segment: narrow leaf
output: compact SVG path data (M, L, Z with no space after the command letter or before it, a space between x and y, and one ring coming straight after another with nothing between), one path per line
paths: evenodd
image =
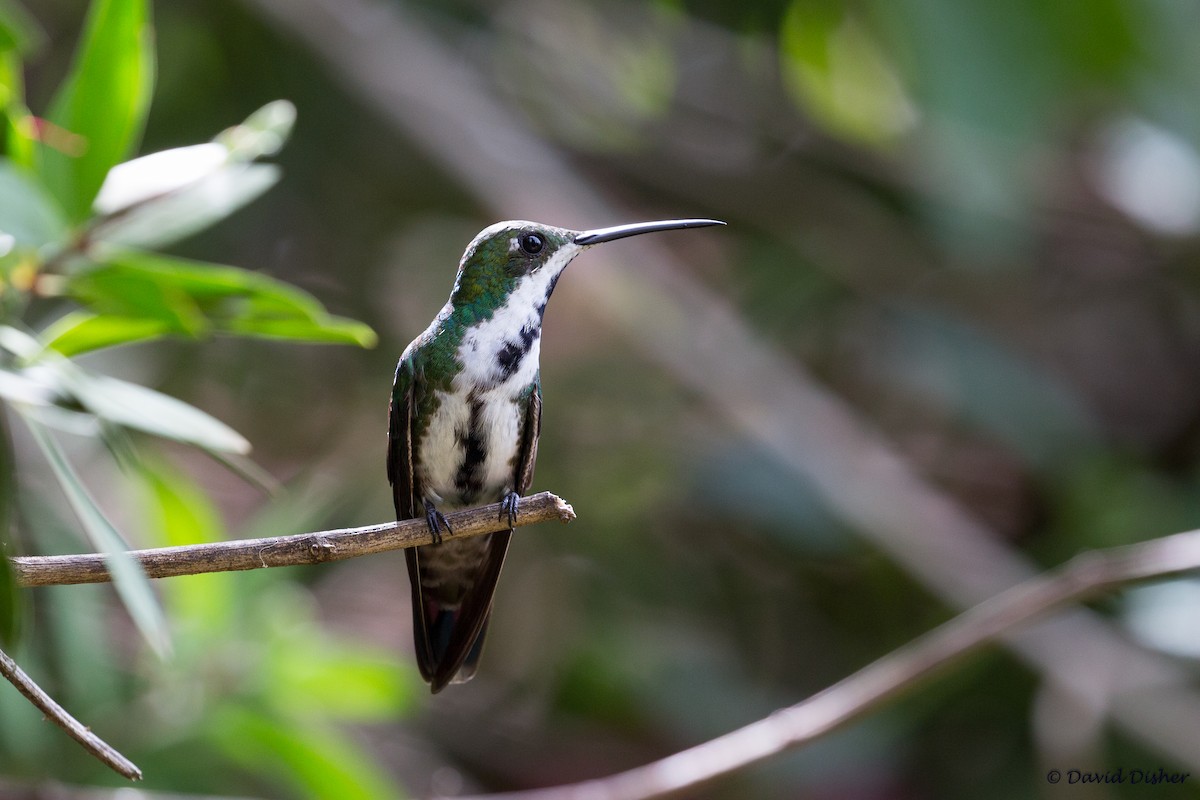
M159 338L174 331L175 327L166 321L152 318L128 317L113 315L98 315L87 312L79 311L64 316L43 331L41 338L45 346L67 356L73 356L98 349Z
M362 722L394 719L410 707L415 699L417 680L410 667L383 652L345 642L333 643L318 632L308 636L296 636L272 650L264 665L264 674L269 675L267 697L279 709L326 718Z
M130 246L161 247L185 238L217 222L258 197L277 182L281 174L277 166L248 163L259 157L280 151L295 121L295 106L282 100L268 104L251 115L246 121L221 133L213 142L157 152L114 166L106 177L92 206L97 214L106 215L91 233L95 240Z
M4 91L3 112L3 120L4 154L16 164L27 169L33 169L36 157L36 144L32 117L24 104L24 69L19 53L11 51L0 55L0 91Z
M69 74L50 107L49 121L71 135L75 145L45 148L43 166L46 182L72 220L81 221L88 216L92 201L110 168L128 157L141 137L154 82L154 61L149 0L93 0L80 44Z
M155 521L154 528L160 538L159 544L173 546L215 541L224 537L224 530L220 515L209 497L191 478L164 462L153 459L148 463L141 464L138 471L143 483L149 516ZM236 580L229 572L195 576L185 581L172 581L162 586L163 599L177 630L185 630L196 640L213 641L212 637L224 637L245 611L237 603Z
M250 311L291 316L311 316L322 312L320 304L308 294L263 274L239 268L183 259L135 250L121 250L105 253L101 264L72 277L67 291L80 302L105 312L169 318L177 314L177 308L163 306L184 297L196 311L213 318L232 317Z
M39 25L28 12L13 0L0 0L0 53L16 52L25 53L35 49L43 43L45 35Z
M11 562L8 560L13 551L3 542L8 535L6 530L0 533L0 645L7 649L13 648L17 643L20 630L20 624L22 611L21 596ZM4 522L7 530L8 522L7 518Z
M36 339L23 331L11 326L0 326L0 349L6 350L21 359L27 361L36 359L42 349Z
M165 657L170 651L169 633L160 608L141 565L129 555L126 544L116 529L104 514L70 465L58 444L47 430L38 422L25 418L34 438L48 461L74 512L80 521L93 546L105 555L106 565L112 576L115 589L143 637L159 655Z
M17 244L35 247L63 239L66 234L66 225L61 211L55 202L34 179L6 159L0 158L0 232L13 236Z
M376 343L375 333L365 324L328 314L318 300L300 289L257 272L234 267L187 260L140 251L123 250L106 253L102 264L72 276L67 290L77 301L102 314L162 321L164 332L197 336L210 330L248 336L318 343L354 344L368 348Z
M234 159L248 161L264 156L274 155L280 151L290 134L296 120L296 108L290 101L278 100L267 104L250 115L244 122L225 131L214 140L226 146Z
M347 737L337 733L335 729L283 720L231 704L222 708L215 718L211 733L213 742L234 762L256 772L269 772L286 781L294 790L307 797L337 797L346 800L404 796L383 770Z
M50 405L58 401L62 396L47 373L34 371L0 368L0 398L13 402L34 406L43 406Z
M367 348L373 347L377 342L377 336L371 328L363 323L345 318L327 315L314 319L298 319L246 318L232 321L227 327L230 332L249 336L316 343L349 344Z
M214 451L242 454L249 452L250 444L245 438L224 423L185 402L142 386L110 377L94 375L79 375L72 388L79 402L94 415L119 425Z
M9 649L15 645L18 637L21 617L21 597L14 572L9 558L14 554L11 532L15 517L16 483L15 460L5 418L0 414L0 644Z
M205 331L208 325L201 310L185 288L170 280L162 280L135 270L124 269L117 265L105 265L98 268L78 273L70 277L67 290L77 302L102 315L161 321L170 331L195 337Z
M158 151L119 164L110 169L93 203L93 209L99 214L109 215L124 211L138 204L149 202L193 184L215 173L229 162L229 149L215 142Z
M0 392L8 392L21 402L45 404L47 394L56 403L74 411L81 409L104 421L222 453L246 454L250 448L248 441L230 427L202 411L180 400L142 386L107 376L90 374L56 352L49 352L33 338L15 328L0 326L0 347L14 353L30 364L17 372L0 370Z
M158 248L179 241L214 224L263 194L279 180L281 173L277 166L269 164L241 164L231 163L208 175L185 186L145 201L96 227L94 239L121 245ZM112 190L103 200L107 203L124 202L127 198L113 194L118 190ZM135 196L132 188L128 196Z

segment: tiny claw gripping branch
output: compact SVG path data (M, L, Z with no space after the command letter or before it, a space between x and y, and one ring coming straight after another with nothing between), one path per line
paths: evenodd
M503 522L507 516L508 525L510 530L514 530L519 510L520 496L516 491L508 491L501 500L501 508L498 519Z
M425 511L426 521L433 540L433 545L441 544L443 539L442 531L443 527L447 533L453 533L452 529L444 514L440 511L431 503L425 502Z

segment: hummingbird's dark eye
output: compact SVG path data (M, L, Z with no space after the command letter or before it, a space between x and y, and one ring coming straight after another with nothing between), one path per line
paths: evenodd
M544 248L544 242L541 236L535 233L526 233L521 236L520 245L523 251L530 255L536 255Z

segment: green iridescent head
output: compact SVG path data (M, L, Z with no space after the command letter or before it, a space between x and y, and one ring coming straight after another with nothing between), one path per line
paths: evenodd
M592 245L649 232L718 225L724 225L720 221L704 219L688 219L637 223L587 231L575 231L528 221L513 220L496 223L481 231L467 248L460 262L451 301L456 306L484 304L498 306L512 293L524 277L535 277L537 283L545 285L548 294L558 276L576 255Z
M490 226L477 235L467 248L460 262L452 298L455 305L472 304L490 298L500 301L514 290L520 278L551 269L557 275L583 247L574 244L574 232L559 228L525 221L505 221Z

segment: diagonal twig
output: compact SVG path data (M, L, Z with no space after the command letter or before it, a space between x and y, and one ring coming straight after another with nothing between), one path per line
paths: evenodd
M0 649L0 674L17 688L31 703L99 760L121 775L131 780L140 780L142 776L141 770L133 763L78 721L33 681L4 651Z
M995 641L998 637L1067 604L1088 599L1114 588L1136 582L1200 569L1200 529L1132 545L1082 553L1059 568L1026 581L978 605L805 700L731 732L649 764L609 776L580 783L535 790L497 794L457 800L573 800L648 800L676 795L777 754L808 743L863 716L932 677L937 671Z

